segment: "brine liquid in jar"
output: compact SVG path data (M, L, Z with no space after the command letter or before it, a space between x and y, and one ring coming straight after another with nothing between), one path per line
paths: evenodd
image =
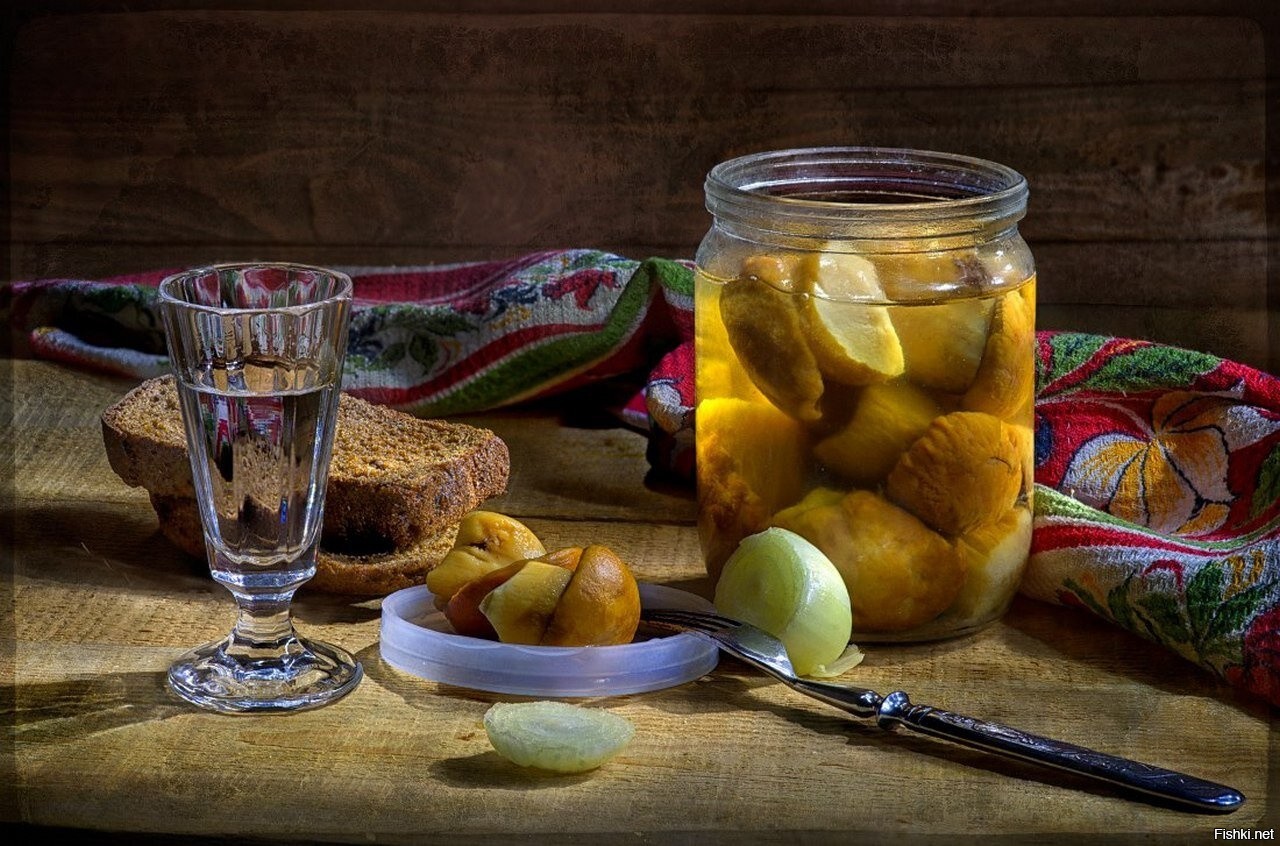
M699 528L709 569L714 575L742 538L773 525L795 531L823 550L841 573L849 590L856 636L865 640L945 636L978 628L1003 613L1017 588L1030 544L1034 389L1034 275L1012 286L974 285L972 296L936 301L875 301L829 300L830 290L879 287L876 265L853 256L749 257L741 275L727 282L699 273L695 293L697 349L697 456L699 471Z

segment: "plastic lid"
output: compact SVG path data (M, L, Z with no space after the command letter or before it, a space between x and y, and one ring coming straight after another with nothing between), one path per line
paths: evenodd
M673 634L616 646L559 647L506 644L454 634L444 614L435 608L433 594L423 585L398 591L383 599L380 638L381 658L396 669L436 682L492 692L541 697L576 697L622 695L661 689L694 680L715 668L719 650L713 643L690 634ZM709 602L688 592L662 586L641 584L640 593L642 607L690 610L713 610Z

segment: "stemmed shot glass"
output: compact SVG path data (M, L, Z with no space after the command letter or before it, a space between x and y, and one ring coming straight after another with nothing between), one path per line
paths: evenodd
M347 336L352 283L346 274L301 264L220 264L176 274L161 282L159 296L171 362L174 369L211 576L233 594L238 616L228 636L185 653L168 671L168 685L181 697L203 708L223 712L293 711L323 705L353 690L363 673L353 656L337 646L301 637L291 617L292 596L314 575Z

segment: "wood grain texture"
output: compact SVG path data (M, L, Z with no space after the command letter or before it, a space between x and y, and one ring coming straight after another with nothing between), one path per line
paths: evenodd
M594 702L634 721L637 737L618 759L587 776L541 776L510 766L491 750L479 720L497 696L430 683L388 668L378 657L378 603L303 593L295 606L301 628L355 650L368 674L354 694L329 707L286 717L224 717L198 713L167 696L162 678L169 662L186 647L223 633L232 620L232 606L199 563L183 557L159 538L144 493L124 486L106 463L96 419L129 385L43 363L12 361L14 413L1 436L19 448L5 523L13 531L12 572L0 587L0 598L12 612L12 648L0 651L0 671L13 688L1 707L12 732L9 785L14 795L0 820L107 832L322 842L449 843L833 843L901 841L1012 843L1142 842L1195 843L1213 840L1213 828L1273 826L1280 744L1274 713L1167 651L1078 612L1020 600L1004 621L967 640L906 647L871 647L855 682L884 691L906 687L916 700L982 716L1229 783L1248 794L1250 803L1226 821L1135 803L1061 776L846 720L727 659L704 679L669 690ZM517 469L501 506L522 515L551 543L598 539L625 553L641 577L706 593L687 494L646 487L641 436L572 413L544 410L470 417L507 437ZM630 506L602 494L623 487L631 490Z
M28 9L13 30L10 91L11 277L94 276L233 258L292 258L336 264L382 264L495 258L533 249L590 246L632 255L690 256L708 225L700 188L707 168L730 156L766 148L853 143L960 151L1009 163L1027 174L1033 194L1023 230L1042 263L1040 300L1053 320L1088 315L1070 328L1145 335L1280 371L1274 286L1268 276L1268 101L1270 20L1258 4L1174 2L978 4L940 0L912 7L886 2L860 4L856 15L832 5L771 2L599 3L567 0L530 5L488 1L465 13L444 2L383 2L361 11L340 3L290 4L166 2L106 5L66 2ZM1204 332L1188 310L1213 308L1227 331Z
M1261 178L1264 127L1261 43L1241 21L1152 19L965 22L851 18L843 20L616 17L491 18L227 13L61 17L33 23L18 38L12 129L17 241L76 238L252 244L450 243L515 246L616 241L620 233L652 243L695 245L707 225L699 188L705 171L724 157L763 148L843 142L959 149L1024 169L1042 202L1026 226L1029 236L1048 240L1264 236ZM79 47L74 65L65 62L69 40Z

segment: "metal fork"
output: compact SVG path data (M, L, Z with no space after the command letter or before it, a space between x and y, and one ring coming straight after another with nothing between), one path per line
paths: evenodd
M711 613L665 609L643 609L642 618L649 623L711 638L721 649L803 693L861 718L874 718L879 727L888 730L901 725L918 732L974 748L1075 773L1171 802L1185 810L1219 813L1235 811L1246 800L1242 793L1228 787L1171 770L1106 754L1005 726L910 702L907 694L900 690L883 696L871 690L815 681L797 676L781 641L754 626Z

